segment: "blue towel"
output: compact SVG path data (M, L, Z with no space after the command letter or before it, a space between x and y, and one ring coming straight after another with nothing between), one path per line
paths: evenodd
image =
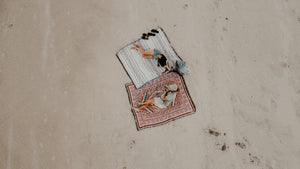
M186 66L185 62L180 60L176 60L175 64L174 65L172 70L177 72L182 75L184 74L185 75L189 75L190 73L190 69Z

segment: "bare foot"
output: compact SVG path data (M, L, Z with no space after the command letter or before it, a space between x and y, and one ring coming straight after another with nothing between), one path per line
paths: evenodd
M134 46L129 49L138 49L138 48Z
M133 107L131 108L137 112L141 111L140 110L139 108Z
M141 48L140 44L136 44L134 45L138 48Z

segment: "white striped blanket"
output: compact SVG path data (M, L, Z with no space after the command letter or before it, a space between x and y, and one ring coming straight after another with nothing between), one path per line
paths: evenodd
M152 59L147 59L141 56L140 52L136 50L130 49L134 44L139 43L143 49L148 50L152 50L155 48L159 50L166 56L168 60L170 60L174 62L181 59L176 53L172 47L167 37L162 28L158 28L157 31L160 31L154 36L150 36L148 40L140 39L126 46L120 50L117 54L117 56L136 88L140 88L141 87L148 82L160 76L164 69L156 66L156 62Z

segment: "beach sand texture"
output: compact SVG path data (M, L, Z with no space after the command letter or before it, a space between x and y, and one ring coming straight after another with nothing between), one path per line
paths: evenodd
M26 0L0 0L0 169L166 169L299 169L300 163L300 0L295 0L149 0L145 1L133 0ZM124 46L140 37L142 33L158 27L163 28L176 51L191 69L191 75L184 78L197 109L196 113L161 126L137 131L124 84L131 81L116 56L116 52Z

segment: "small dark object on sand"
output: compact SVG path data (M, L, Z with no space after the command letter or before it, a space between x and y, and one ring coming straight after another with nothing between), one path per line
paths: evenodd
M155 36L155 34L149 32L148 35L149 36Z
M241 147L239 148L245 149L246 147L246 145L245 144L240 142L236 142L235 145Z
M147 40L148 40L148 37L144 36L142 36L142 39Z
M216 131L209 129L209 134L216 136L216 137L220 135L220 133Z
M224 144L221 149L223 151L227 150L226 149L226 144Z
M160 32L154 29L152 29L151 32L154 33L158 33Z
M148 40L149 37L150 36L145 33L143 33L141 38L145 40Z

